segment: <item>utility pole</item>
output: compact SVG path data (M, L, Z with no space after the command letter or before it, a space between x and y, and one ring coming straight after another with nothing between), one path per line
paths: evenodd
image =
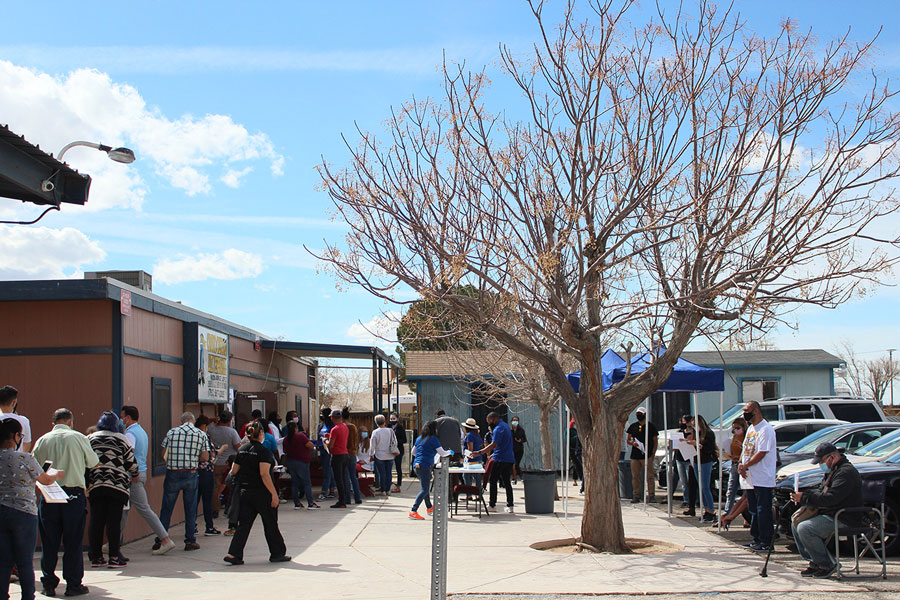
M890 348L892 349L888 349L889 355L889 365L890 385L890 403L893 408L894 403L893 392L893 385L895 373L894 372L894 366L892 358L892 354L896 349Z

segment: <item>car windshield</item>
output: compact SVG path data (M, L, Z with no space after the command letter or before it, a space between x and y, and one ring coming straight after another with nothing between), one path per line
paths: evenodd
M711 428L725 428L730 427L734 420L742 414L743 404L736 404L724 413L721 418L717 418L710 423ZM722 424L720 426L720 420Z
M854 451L852 454L872 458L879 458L887 456L900 449L900 428Z
M785 449L784 452L801 453L808 453L813 452L818 445L822 443L833 443L842 437L847 430L839 425L822 429L807 436Z

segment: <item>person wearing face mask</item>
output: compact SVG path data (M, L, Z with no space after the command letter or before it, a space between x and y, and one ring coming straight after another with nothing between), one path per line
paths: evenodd
M763 417L759 402L751 401L744 406L743 417L750 425L747 430L742 447L741 459L738 469L741 487L746 490L749 511L751 515L751 533L753 542L745 546L758 552L767 552L772 541L774 530L774 519L772 505L776 471L776 436L774 430Z
M397 474L397 483L391 491L393 493L399 493L401 490L404 453L404 447L408 442L405 428L399 420L397 413L391 413L389 422L389 426L396 438L397 442L397 449L398 453L394 457L394 464Z
M740 486L738 471L739 462L742 452L743 443L747 430L747 423L742 417L738 417L732 422L731 431L732 437L729 452L725 453L725 458L731 462L729 483L726 498L726 502L723 512L726 516L730 513L735 504Z
M513 482L515 483L519 475L520 469L520 463L524 453L524 446L527 442L527 436L519 421L519 417L515 416L510 421L513 439L513 448L515 463L513 474Z
M32 442L32 438L30 421L27 417L17 414L18 400L18 390L12 386L7 385L0 388L0 420L11 419L20 422L22 433L20 447L16 449L24 453L30 451Z
M646 418L646 409L639 407L636 412L636 422L631 424L627 430L627 444L632 446L630 458L630 462L632 477L633 494L632 503L637 503L642 501L645 473L645 455L650 457L651 467L646 473L646 478L648 497L647 502L655 502L655 470L652 466L658 444L659 430L654 424L648 422ZM643 446L646 440L648 447L641 450L639 444Z
M835 514L842 508L863 506L862 485L861 476L857 470L832 443L822 443L816 449L812 464L818 464L824 475L823 479L816 490L791 493L791 498L797 505L815 508L818 512L815 516L792 525L793 536L801 556L809 562L809 566L800 575L807 577L826 578L833 574L836 568L836 563L828 549L827 541L833 536L835 527ZM845 526L860 526L860 514L848 514L840 519Z

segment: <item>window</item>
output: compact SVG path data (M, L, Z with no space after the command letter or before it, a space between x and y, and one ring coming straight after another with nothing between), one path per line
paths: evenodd
M761 402L765 400L777 399L779 396L779 383L777 379L768 379L762 378L760 379L745 379L741 381L742 393L743 402L754 401Z
M784 447L795 443L807 436L808 432L807 425L792 425L780 428L776 432L777 447Z
M815 418L814 406L811 404L786 404L783 406L784 412L784 417L786 420L795 419L810 419Z
M836 446L846 448L851 451L855 450L879 438L882 434L881 430L875 429L854 432L849 438L837 443Z
M775 406L765 406L761 407L763 418L767 421L772 421L781 420L780 411L779 413L779 408L776 404Z
M314 400L317 399L316 369L315 367L308 367L308 391L310 399ZM299 407L297 410L299 411Z
M874 405L870 403L858 402L860 403L832 403L830 406L835 418L850 422L857 422L882 421L883 419Z
M151 378L151 393L152 423L150 440L151 450L151 470L153 475L165 474L166 468L163 456L164 450L161 445L164 438L172 426L171 395L171 379Z

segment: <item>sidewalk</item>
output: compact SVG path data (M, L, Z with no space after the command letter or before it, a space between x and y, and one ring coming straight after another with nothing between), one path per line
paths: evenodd
M200 537L201 550L183 553L181 545L164 557L151 557L147 538L122 548L132 562L124 570L88 569L84 581L91 589L91 596L134 600L186 597L196 600L251 597L282 593L314 597L338 595L347 599L427 598L431 557L431 521L410 521L407 516L413 493L413 483L406 484L403 495L368 500L349 510L296 511L283 504L278 513L292 563L269 564L261 524L257 521L245 554L246 565L235 567L223 563L230 537ZM721 538L674 519L668 521L658 509L623 507L627 535L684 545L684 551L665 555L612 555L566 554L533 550L528 546L535 542L576 536L579 531L581 502L571 501L568 521L561 515L525 515L520 484L516 489L516 514L495 513L479 520L474 512L452 518L449 529L449 594L460 597L470 594L639 594L743 591L790 592L839 591L850 592L856 588L833 581L804 579L780 565L770 564L768 579L757 575L763 559ZM173 539L181 538L183 526L172 527ZM11 587L13 599L19 597L18 585Z

